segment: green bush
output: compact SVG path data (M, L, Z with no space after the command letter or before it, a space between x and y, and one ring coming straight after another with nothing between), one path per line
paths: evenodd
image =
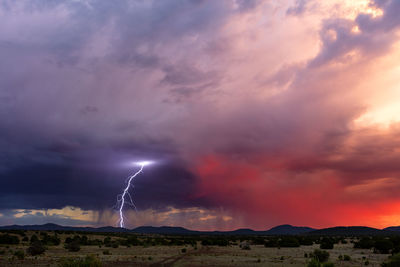
M351 259L352 258L348 255L344 255L343 258L344 261L350 261Z
M25 256L25 255L24 251L20 250L18 250L14 252L14 256L18 258L19 260L23 260Z
M322 249L333 249L334 245L334 240L333 240L330 238L324 238L321 240L320 247Z
M80 258L65 258L60 261L58 265L60 267L101 267L102 265L101 261L95 256L93 255L88 255L90 256L86 256L84 259Z
M389 254L394 245L393 244L390 240L384 239L380 240L377 240L374 245L374 252L376 253Z
M181 251L182 253L186 253L187 251L187 249L186 248L182 248Z
M76 252L80 250L80 245L78 241L76 240L73 241L69 243L66 243L64 246L64 248L71 252Z
M103 253L103 255L111 255L110 251L108 250L104 250Z
M27 253L33 256L39 255L44 253L46 249L40 241L34 241L27 250Z
M322 262L326 262L329 258L330 254L326 251L321 250L317 249L315 249L313 253L313 257L317 259L318 261L322 263Z
M32 244L36 242L40 240L38 238L35 234L31 236L30 241L31 245Z
M298 247L301 245L296 237L286 236L288 237L282 237L282 238L278 243L280 247Z
M389 258L387 262L382 263L382 267L399 267L400 265L400 253L399 253L397 254L396 254Z
M18 236L11 235L7 234L2 234L4 235L0 235L0 244L19 244L19 240Z
M319 261L317 260L319 259L314 258L308 263L307 267L320 267L321 265Z
M324 267L334 267L335 266L334 263L330 262L326 262L328 263L325 263L321 266Z

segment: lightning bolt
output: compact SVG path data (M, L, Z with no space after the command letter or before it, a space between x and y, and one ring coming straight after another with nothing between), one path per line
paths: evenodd
M119 208L119 217L120 217L119 221L119 225L122 229L123 228L125 227L124 223L124 219L123 210L126 203L130 204L131 205L136 209L136 208L132 200L132 198L129 192L129 189L131 186L133 179L142 172L145 165L147 165L146 162L140 162L142 163L138 163L140 167L140 169L134 174L128 178L127 184L122 194L118 195L117 199L117 203L120 203ZM129 197L129 200L125 200L126 197Z

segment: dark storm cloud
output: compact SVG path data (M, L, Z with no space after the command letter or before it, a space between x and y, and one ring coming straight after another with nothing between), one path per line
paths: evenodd
M163 83L181 87L175 91L187 95L182 86L204 87L204 81L216 79L190 65L181 66L170 52L186 48L178 46L174 43L187 36L199 34L207 38L206 33L221 24L230 10L230 4L222 1L171 1L154 2L138 1L38 1L26 3L2 2L3 12L10 24L3 27L0 42L1 63L0 94L0 151L0 191L2 208L58 208L68 205L97 209L112 206L124 180L133 168L120 168L118 164L141 159L159 159L164 161L143 176L143 180L137 182L139 204L141 208L164 205L187 206L187 196L191 193L194 176L187 171L184 164L174 160L179 157L169 137L157 129L157 120L166 120L153 115L169 108L163 100L169 98L168 90L148 89L154 72L165 73L155 84Z
M135 182L134 199L139 209L153 208L161 210L167 207L239 207L245 214L248 208L258 216L272 211L279 215L284 209L266 196L286 197L288 192L299 193L294 185L310 185L314 179L323 184L325 172L333 173L338 182L337 190L387 176L398 177L398 152L390 147L398 146L396 130L385 136L371 128L369 132L354 130L352 122L368 108L359 99L363 92L353 90L367 71L363 68L388 51L397 39L399 1L375 1L384 11L380 18L360 13L355 20L332 18L324 20L320 32L321 50L309 52L312 58L284 58L289 50L300 49L292 40L265 40L269 38L297 35L298 19L307 7L308 1L296 1L293 8L279 10L272 1L207 1L197 0L133 1L39 1L24 3L4 1L1 15L8 24L0 25L0 159L0 209L40 209L70 206L99 210L112 207L127 177L135 169L128 163L140 160L153 160L158 163L147 169ZM272 28L287 21L268 19L285 17L289 22L278 34ZM215 165L203 165L203 158L217 158ZM258 14L254 22L249 14L253 11ZM248 189L256 190L254 194L245 195ZM299 187L305 195L309 188ZM355 51L354 59L347 55ZM223 166L219 171L218 159ZM289 42L289 49L282 49Z

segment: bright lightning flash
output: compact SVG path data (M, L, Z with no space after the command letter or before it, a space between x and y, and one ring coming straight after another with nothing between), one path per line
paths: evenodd
M129 191L130 188L134 178L142 172L144 167L149 165L153 163L150 161L142 161L140 162L135 162L135 165L139 166L140 168L138 171L128 178L127 184L122 194L118 195L117 200L117 201L119 208L119 217L120 217L119 221L119 225L122 229L123 228L125 227L124 222L124 218L123 211L125 204L128 204L132 206L136 209ZM126 197L128 197L127 201Z

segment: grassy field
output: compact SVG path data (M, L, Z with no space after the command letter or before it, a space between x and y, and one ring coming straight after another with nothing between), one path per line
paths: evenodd
M93 255L105 266L306 266L310 260L309 254L319 248L319 244L289 248L266 247L262 245L250 245L250 250L244 250L239 245L241 241L232 242L227 246L202 245L199 241L190 245L155 245L123 246L113 247L101 245L81 245L79 251L71 252L64 247L66 238L74 235L58 234L61 243L57 245L46 246L47 250L42 255L30 256L26 251L30 245L30 241L23 241L15 245L0 245L0 266L62 266L62 262L70 258L84 258L88 255ZM372 249L355 249L351 241L344 244L335 244L333 249L326 250L330 255L328 261L334 263L334 266L366 266L366 262L371 266L381 266L382 262L388 259L389 254L375 254ZM94 234L88 236L88 240L104 240L106 236ZM350 255L350 260L340 260L339 255ZM17 251L24 251L24 257L18 257ZM34 233L26 232L26 236L29 240ZM112 236L111 241L121 238ZM146 235L144 238L149 239Z

